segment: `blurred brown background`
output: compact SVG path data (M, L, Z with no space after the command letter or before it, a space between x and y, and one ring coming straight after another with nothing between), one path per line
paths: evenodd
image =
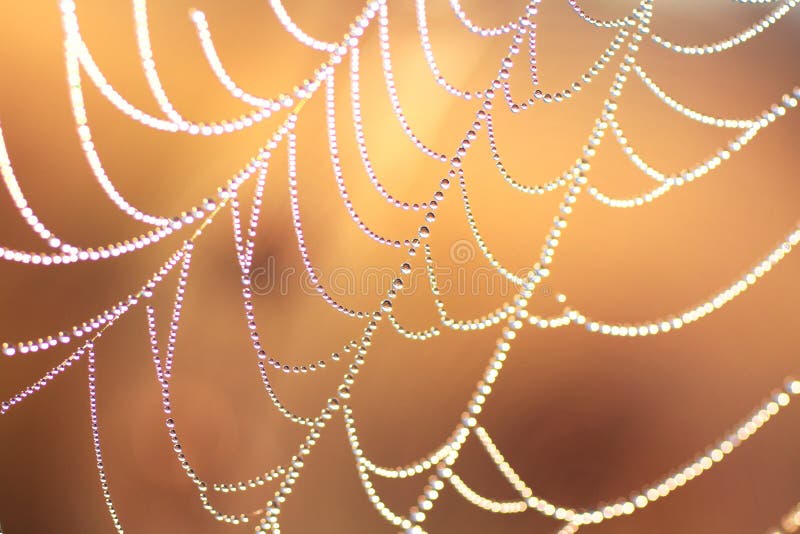
M616 339L588 334L580 328L523 331L481 419L511 463L538 493L559 504L582 507L629 495L687 461L733 426L789 374L798 372L800 261L793 255L742 297L714 315L676 333L641 339ZM545 288L531 302L532 311L553 312L558 291L585 313L612 321L642 321L688 308L726 286L776 245L797 222L800 191L797 175L800 123L795 113L771 126L721 169L641 209L611 210L583 195L579 200ZM262 389L245 331L228 213L222 213L197 245L177 351L172 402L188 456L206 481L248 479L291 456L302 433L277 414ZM136 235L146 228L116 210L94 181L79 149L69 109L57 2L0 2L0 119L21 185L46 224L71 243L87 247ZM132 533L251 531L217 523L200 508L194 486L183 475L168 444L146 335L144 310L135 309L97 344L101 432L112 493L124 527ZM89 426L84 362L0 419L0 524L5 534L111 532L112 528L97 483ZM449 331L427 344L404 340L383 323L352 398L365 451L379 464L404 464L428 452L449 434L490 354L498 330L464 334ZM191 6L205 10L223 63L242 87L265 97L285 90L307 76L323 56L299 45L281 29L263 0L150 2L153 48L165 88L179 111L190 120L213 121L246 111L219 86L206 64L187 13ZM800 412L792 405L718 467L669 497L630 517L585 528L586 533L762 533L800 499ZM270 135L276 120L227 137L201 138L155 132L125 118L85 81L88 112L99 152L121 193L146 212L171 216L212 192ZM794 12L767 33L731 51L709 57L684 57L646 43L639 60L667 92L699 111L750 118L799 81L800 17ZM53 333L96 313L140 285L181 240L178 235L144 251L107 262L50 268L0 264L0 340L13 341ZM371 242L350 222L339 198L327 159L323 101L319 95L304 109L299 127L300 197L312 259L325 271L399 265L402 255ZM364 496L339 418L324 433L281 517L284 532L392 532ZM574 100L515 117L498 110L495 130L509 170L527 184L559 174L577 155L611 81L608 70ZM482 136L464 164L481 230L498 258L518 271L536 257L561 193L533 198L511 191L494 169ZM413 2L389 2L398 89L412 125L433 147L451 152L475 106L455 100L433 84L415 34ZM398 197L422 201L434 190L443 167L415 151L393 119L381 77L375 27L362 43L363 103L369 147L379 174ZM271 353L290 362L320 359L364 328L302 292L296 280L286 296L273 291L256 299L262 337ZM635 79L630 79L618 115L635 147L659 167L673 171L693 165L735 134L695 124L664 106ZM129 3L80 0L78 10L85 39L110 82L136 105L158 115L139 66ZM538 42L541 85L556 90L584 71L614 35L581 22L565 2L547 1L540 10ZM508 39L482 40L465 31L443 0L429 5L432 40L443 72L461 87L479 87L495 70ZM707 42L728 36L767 13L768 7L674 0L656 3L654 30L677 42ZM302 270L292 231L282 153L272 167L254 266ZM378 196L359 167L345 93L339 92L340 135L353 202L375 229L402 238L420 224L419 215L395 211ZM557 524L532 512L500 518L471 507L448 486L426 523L431 532L553 532ZM311 35L335 41L362 7L359 1L286 2L290 13ZM310 377L274 374L276 390L300 414L313 415L344 372L344 361ZM652 187L608 137L589 179L621 197ZM471 271L486 268L480 256L461 266L447 255L452 241L471 238L455 189L440 210L432 244L441 265ZM0 398L7 399L69 353L63 348L0 361ZM466 481L486 496L507 499L515 496L472 440L456 466ZM0 244L29 249L42 249L5 194L0 195ZM427 328L437 317L429 294L423 284L399 299L395 311L409 328ZM505 22L523 8L524 1L465 2L475 21L487 25ZM505 296L467 293L445 297L454 316L468 318L496 307ZM389 506L404 513L425 481L376 481ZM246 511L262 505L274 490L266 487L243 495L212 496L222 511ZM634 1L586 2L597 17L618 16L632 8ZM171 276L156 297L164 328L174 283ZM379 293L374 287L342 299L353 306L373 305ZM513 72L518 96L529 90L525 69ZM338 88L346 90L346 68L338 69Z

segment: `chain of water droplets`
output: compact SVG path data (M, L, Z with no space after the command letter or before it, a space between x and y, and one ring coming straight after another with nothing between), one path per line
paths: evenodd
M14 176L4 142L0 154L4 181L25 221L49 246L63 250L59 256L3 250L0 256L10 261L48 265L88 259L103 259L142 248L196 220L202 225L141 290L72 331L73 337L92 335L91 339L36 383L1 406L1 414L44 386L88 352L92 429L102 490L116 529L122 531L110 497L100 449L94 381L94 341L141 298L146 298L174 265L182 263L164 359L159 350L153 308L146 307L157 380L162 386L165 414L170 410L168 385L188 267L195 238L226 203L234 214L234 239L244 283L251 264L267 157L284 136L289 154L290 193L300 252L309 274L313 272L304 243L298 209L294 125L296 117L293 113L265 150L219 191L220 202L209 200L173 219L147 215L127 203L107 177L92 143L80 83L80 66L113 104L134 119L154 128L204 135L218 135L249 127L279 110L306 102L325 80L332 95L334 65L351 52L351 93L359 150L370 181L389 202L402 209L435 209L431 202L414 205L395 200L381 184L369 161L360 113L358 82L358 43L377 12L385 79L396 117L410 139L423 152L452 165L443 185L458 177L469 217L470 210L461 164L469 146L485 123L498 169L513 187L539 194L548 188L528 190L508 177L498 155L490 112L496 89L501 89L512 111L522 111L536 101L559 102L581 89L579 84L552 94L539 91L520 105L510 100L510 69L524 34L528 32L532 81L537 84L535 43L537 2L531 2L517 21L491 29L474 24L456 0L449 1L457 17L469 30L488 38L515 32L508 55L502 60L499 74L485 91L461 92L441 76L430 43L424 0L417 0L418 29L423 50L437 82L454 95L469 99L484 99L476 120L451 159L424 146L405 120L394 85L388 41L388 13L386 0L370 2L340 44L316 40L297 26L279 0L269 2L282 25L300 42L331 56L292 96L265 99L245 92L227 75L215 51L203 13L192 12L203 50L215 75L231 94L257 108L246 118L209 124L187 122L175 109L161 85L150 45L145 0L133 0L137 43L148 84L167 120L151 117L132 106L105 80L79 33L74 1L64 0L61 4L67 38L65 48L75 120L87 159L102 188L120 209L139 220L158 226L158 230L124 243L85 251L63 242L44 225L29 207ZM587 84L609 63L627 35L626 25L640 28L629 45L631 54L623 60L603 113L579 162L557 181L559 186L571 184L539 259L527 276L513 279L522 288L511 304L502 305L490 320L469 323L485 326L506 322L486 372L451 438L421 461L399 469L378 467L358 447L352 410L344 404L345 422L364 489L379 512L395 525L413 532L423 532L421 525L447 479L473 504L498 512L519 511L529 506L568 522L560 532L575 532L580 525L631 513L631 506L641 507L639 498L578 515L522 492L524 501L503 504L477 495L451 470L460 449L473 428L500 471L514 487L526 489L475 419L490 392L517 332L525 323L545 328L585 323L590 331L613 335L646 335L669 331L707 315L743 291L781 260L799 240L800 230L794 232L768 258L724 292L677 319L633 326L615 325L590 320L575 310L565 310L564 315L546 319L528 314L527 301L538 284L549 275L549 264L578 193L588 183L584 175L606 129L611 128L631 159L650 177L663 178L631 149L614 115L622 83L633 66L645 85L669 106L690 118L713 126L742 128L747 131L732 143L741 148L755 133L797 104L798 90L758 118L749 120L720 119L692 111L665 94L632 59L642 34L649 33L651 2L645 0L629 16L609 22L591 18L573 0L569 2L580 16L598 27L622 28L616 39L582 79ZM415 333L404 329L390 310L403 281L399 275L377 312L355 311L329 299L331 305L353 317L371 318L361 344L355 343L356 355L335 395L315 419L296 416L282 406L270 386L263 361L258 361L261 377L275 405L292 421L312 427L288 467L279 466L247 481L211 485L215 491L241 491L283 476L279 489L263 509L249 514L221 514L211 506L206 495L208 486L195 475L182 451L171 417L166 424L181 466L199 487L202 505L219 520L235 524L262 517L258 528L279 532L278 514L322 428L348 397L372 336L384 312L400 335L423 340L438 334L436 327ZM738 430L706 456L682 472L641 494L645 504L667 494L720 460L789 402L789 394L800 394L800 383L792 381ZM430 477L409 517L393 513L381 500L368 478L368 472L393 478L419 474L437 466L437 474ZM711 53L728 49L760 33L781 18L798 1L788 0L748 30L717 44L697 47L675 45L655 35L654 42L680 53ZM259 174L246 240L241 229L237 190L256 170ZM71 341L71 335L62 333L41 340L2 345L6 355L34 352ZM259 360L267 359L256 330L251 295L244 288L245 314ZM417 237L401 241L411 256L424 243L429 270L433 261L426 239L431 232L423 225ZM290 368L272 357L267 363L288 372L313 371L312 364ZM728 158L719 155L699 166L700 176ZM464 323L448 322L442 304L437 300L445 327ZM609 199L591 187L589 193L600 200ZM406 262L400 268L401 275L411 272ZM318 291L326 298L327 294L317 280ZM607 204L617 207L623 201L610 200ZM432 290L437 293L435 278L431 277ZM335 134L335 120L328 127Z

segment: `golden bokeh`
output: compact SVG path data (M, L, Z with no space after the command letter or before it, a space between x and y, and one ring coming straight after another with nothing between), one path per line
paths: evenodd
M800 374L800 262L791 255L744 294L713 315L672 333L634 338L591 335L583 327L521 330L481 419L507 460L537 493L556 503L581 508L626 498L694 458L731 429L792 373ZM792 109L718 169L640 208L614 210L580 194L552 265L552 275L530 300L531 313L551 315L567 304L609 322L637 323L687 310L725 288L770 252L798 224L800 120ZM262 388L243 312L229 210L225 208L197 241L176 352L171 398L187 455L205 480L246 480L293 455L303 432L277 413ZM64 36L57 2L0 2L0 122L20 186L43 221L72 245L87 247L125 239L148 228L117 210L92 177L75 132L64 65ZM200 506L195 487L182 473L165 432L143 310L137 307L104 334L96 346L100 427L109 482L123 526L130 533L253 531L218 523ZM112 532L99 487L91 442L85 364L81 362L0 419L0 529L4 534ZM426 343L403 339L383 321L351 397L363 448L377 464L404 465L431 451L450 434L490 356L500 327L465 333L448 330ZM275 95L304 80L324 58L287 35L264 0L177 0L149 3L153 50L165 90L183 117L200 122L235 117L248 110L219 84L205 60L189 15L191 7L204 11L222 61L236 83L257 95ZM800 500L800 412L792 404L724 462L678 491L634 514L580 530L589 533L764 533ZM159 132L135 123L112 106L84 77L89 124L107 172L125 198L147 213L173 215L209 195L258 150L280 122L277 117L233 135L204 137ZM318 360L361 334L365 323L346 318L305 289L287 192L285 150L272 157L254 263L265 284L254 301L262 339L269 353L291 364ZM666 92L693 109L725 117L754 117L799 82L800 18L794 11L762 35L723 53L699 57L678 55L645 41L638 60ZM360 232L341 203L328 155L323 91L303 108L298 125L298 190L309 252L325 283L339 284L344 304L372 309L385 293L382 273L406 260L402 251L380 246ZM0 265L0 341L36 338L84 321L139 287L192 230L183 230L150 248L112 260L46 268L5 262ZM516 115L496 105L493 125L505 166L518 181L534 185L559 174L578 158L614 76L611 67L572 99ZM336 415L310 459L280 517L284 532L393 532L364 496L340 417ZM463 164L476 221L494 255L514 272L527 272L558 209L561 193L524 196L503 183L481 133ZM449 168L424 156L408 140L392 114L381 71L377 30L369 27L360 49L364 130L375 170L395 197L423 202ZM472 120L477 104L450 97L431 77L418 41L413 2L389 1L396 84L411 126L427 144L452 153ZM663 104L631 74L617 115L632 145L657 168L675 171L694 166L739 133L692 122ZM475 247L455 185L438 211L430 242L446 292L442 297L454 318L467 318L489 312L512 295ZM139 62L130 3L79 0L78 12L85 41L110 83L136 106L160 117ZM542 88L563 87L587 69L615 34L580 21L566 1L546 1L538 13L538 73ZM509 38L481 39L465 30L444 0L428 5L431 40L443 73L459 87L479 88L494 75ZM415 232L424 214L396 209L381 199L363 170L354 140L346 59L336 71L339 140L347 187L358 213L378 232L403 238ZM653 30L677 43L712 42L744 29L772 8L722 0L656 2ZM430 532L556 532L557 522L536 514L494 515L472 507L448 485L425 523ZM345 372L349 354L320 373L270 377L284 403L300 414L315 415ZM608 134L589 174L592 183L616 196L640 194L655 183L633 166ZM364 5L355 1L285 2L297 24L321 39L338 40ZM483 495L502 500L516 497L475 439L470 439L456 465L462 478ZM393 305L397 316L409 329L426 329L439 320L418 254L411 282ZM0 398L7 399L69 354L62 348L0 360ZM0 195L0 245L27 250L43 250L5 192ZM518 17L526 2L464 0L464 8L486 26ZM403 512L416 502L422 480L377 480L376 487L391 507ZM241 494L211 496L223 512L262 507L275 491L269 486ZM176 276L170 275L154 297L162 333L167 329ZM598 18L621 16L635 7L633 0L583 3ZM524 60L511 73L515 97L531 90Z

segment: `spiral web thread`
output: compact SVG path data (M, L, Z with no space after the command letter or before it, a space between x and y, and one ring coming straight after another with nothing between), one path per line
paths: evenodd
M684 327L713 313L748 289L788 255L800 241L800 228L795 227L747 273L707 300L674 315L632 325L607 322L570 307L551 317L532 315L527 308L528 300L545 279L575 204L582 193L612 209L641 207L706 175L729 160L763 130L797 108L800 88L793 87L757 116L746 118L716 117L688 108L662 90L636 58L641 44L649 42L678 54L700 55L721 53L758 36L786 15L800 0L736 0L740 3L776 4L767 15L727 39L704 45L680 45L650 31L655 0L642 0L628 15L611 21L594 18L575 0L567 0L577 16L595 28L616 32L606 49L572 84L553 92L539 89L536 55L538 0L531 0L516 19L491 29L475 23L457 0L448 0L453 13L469 32L485 37L511 40L494 77L482 90L458 89L441 74L429 36L425 0L415 0L419 41L434 80L453 97L475 102L475 118L450 155L427 146L407 122L395 86L389 34L389 1L371 0L338 43L318 40L298 26L280 0L268 2L281 24L300 43L329 55L307 78L289 92L269 98L247 93L228 75L216 51L206 16L198 10L191 13L206 60L218 80L235 98L251 106L251 111L238 118L210 123L189 122L175 110L160 80L150 43L146 0L132 0L137 44L147 83L163 116L153 116L135 107L108 83L81 36L74 0L60 1L65 38L65 57L73 115L86 159L101 188L120 210L153 229L120 242L89 248L72 246L47 227L28 203L18 181L0 128L0 168L5 186L22 218L52 251L36 252L0 247L0 258L10 262L51 266L106 259L138 251L186 227L195 229L141 287L95 316L62 331L33 340L2 343L4 355L14 358L64 345L78 345L65 360L0 405L0 415L12 410L82 359L87 359L92 437L102 492L116 531L123 532L103 465L95 389L95 344L102 334L136 306L145 306L155 373L162 390L165 425L178 461L197 488L201 504L215 519L231 524L253 523L257 532L280 532L280 512L316 443L335 416L341 413L363 489L375 509L393 526L405 532L424 532L424 521L447 483L470 503L492 513L517 514L530 509L563 522L558 534L576 533L580 527L631 514L672 493L717 465L800 394L800 381L789 379L744 420L700 455L644 489L611 504L578 510L547 501L516 473L480 422L482 408L491 394L519 329L581 327L592 333L626 337L659 335ZM260 376L266 393L283 416L309 430L287 462L245 481L207 482L194 471L182 446L170 406L170 384L175 345L193 252L204 230L226 209L231 212L236 255L242 278L243 305ZM373 333L385 322L405 338L424 342L446 329L469 331L499 326L501 331L484 373L448 438L424 457L400 467L377 466L359 445L355 413L347 400L371 349ZM391 311L412 267L407 261L400 265L391 288L373 309L354 310L336 301L316 277L305 242L297 192L296 124L305 103L314 98L325 98L330 161L340 194L350 216L361 231L380 244L405 250L410 256L423 255L440 323L420 332L406 329ZM94 146L84 103L83 74L115 107L132 119L154 129L185 135L223 135L246 129L274 115L284 119L263 146L211 196L175 216L148 215L129 203L114 187ZM318 294L337 311L366 323L361 339L348 342L329 358L291 367L268 355L259 338L249 284L262 201L271 155L286 149L292 217L303 263ZM535 186L516 180L503 165L493 126L493 107L506 105L514 114L572 99L605 68L617 69L606 99L578 159L559 176ZM521 194L542 195L561 190L564 195L537 260L523 277L513 273L492 254L473 215L462 161L479 135L485 135L501 178ZM394 114L410 142L424 154L449 167L434 193L424 203L398 200L382 184L370 161L361 118L359 46L369 27L377 25L385 83ZM507 303L475 319L454 320L440 297L433 253L429 241L439 205L452 195L457 188L476 245L491 266L514 285L517 292ZM692 121L736 132L732 138L700 163L679 173L665 173L650 165L631 145L615 115L623 87L636 78L666 105ZM370 229L358 214L346 190L338 147L333 79L337 68L348 70L356 138L361 162L372 184L392 207L425 214L416 234L402 239L386 237ZM315 417L296 415L281 402L269 379L272 368L292 374L324 371L344 355L351 361L337 389ZM612 135L630 161L655 183L650 191L630 198L612 198L590 180L592 162L606 134ZM461 448L471 436L477 440L519 498L500 502L478 494L457 474L456 464ZM425 477L417 503L403 514L389 509L370 479ZM218 511L212 503L214 493L242 492L277 481L273 497L256 511L232 514ZM179 270L166 344L156 330L156 311L147 303L171 270ZM515 101L511 95L511 68L526 57L534 90L525 100ZM256 182L249 221L242 221L240 187L252 179ZM800 504L783 518L774 533L800 530Z

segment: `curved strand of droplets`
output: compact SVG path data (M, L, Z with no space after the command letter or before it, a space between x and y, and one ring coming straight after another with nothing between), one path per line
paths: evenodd
M456 89L441 73L432 49L427 21L426 6L425 7L426 0L415 0L415 4L417 23L417 29L424 56L431 72L437 84L443 88L449 93L454 96L468 100L475 98L479 99L483 97L483 91L472 91Z
M381 0L378 18L380 47L383 76L394 114L405 134L420 151L431 158L444 162L448 161L447 155L432 149L417 136L409 124L401 105L395 82L390 45L388 8L386 0Z
M281 0L269 0L270 6L286 31L301 43L315 50L327 52L333 52L338 47L337 43L323 41L310 36L295 23L286 10ZM374 5L378 2L370 2Z
M402 240L389 238L374 231L363 221L353 205L346 187L339 152L336 125L335 100L335 83L332 75L326 82L326 120L328 137L329 155L335 180L339 194L349 215L358 228L366 235L378 243L396 248L411 246L416 237L406 238ZM450 183L445 179L440 182L440 187L425 204L430 209L437 209L439 201L444 200L444 192ZM425 217L428 222L435 220L435 216L432 212L428 212Z
M634 65L634 70L644 84L655 96L669 107L688 118L700 123L721 128L743 129L751 127L753 124L753 119L742 119L722 118L702 113L695 110L679 102L673 98L667 93L653 80L648 75L642 67L638 63Z
M378 2L374 1L369 3L351 25L350 30L325 61L315 70L313 79L305 81L291 90L291 95L283 94L271 99L252 98L261 103L271 102L270 107L258 107L239 118L206 123L183 121L177 123L155 117L137 108L120 95L108 82L93 58L81 35L75 10L75 0L64 0L61 4L61 8L67 43L71 44L80 64L100 91L112 104L129 117L146 126L170 132L183 132L193 135L219 135L231 133L250 127L264 120L283 108L288 109L309 98L316 90L328 74L331 67L340 62L350 46L355 45L377 12ZM244 94L239 94L234 90L239 87L227 76L217 56L202 12L193 11L192 16L205 54L214 72L224 86L233 92L235 97L242 98Z
M152 48L150 37L149 23L147 11L147 0L133 0L134 23L136 36L137 48L148 85L160 109L173 123L178 124L184 122L184 118L177 112L168 97L164 88L157 70Z
M271 110L256 109L239 118L209 123L202 123L183 120L176 122L170 119L158 118L136 107L121 95L107 80L94 59L80 32L74 0L64 0L61 4L62 20L65 33L65 50L68 63L74 58L77 67L70 67L78 70L82 67L102 95L113 105L128 117L148 127L172 133L183 132L192 135L221 135L244 129L262 121L273 114ZM78 85L75 89L82 92L82 87ZM148 62L148 68L153 66Z
M608 29L615 28L619 28L627 25L631 25L632 19L632 15L629 15L613 19L606 20L598 19L587 14L581 6L578 0L568 0L568 3L575 13L583 20L598 28L604 28Z
M38 218L33 210L30 206L23 192L15 175L5 141L2 126L0 123L0 176L2 176L4 184L9 193L16 208L29 227L44 241L52 248L60 249L64 252L68 253L72 246L60 238L53 232L45 226L43 222Z
M467 28L473 33L477 34L482 37L494 37L510 33L517 30L519 20L506 23L499 26L491 27L486 27L475 24L469 17L461 5L460 0L449 0L450 5L456 16L462 23Z
M800 3L800 0L785 0L781 5L747 28L734 35L710 44L696 45L684 45L674 43L657 34L651 34L651 39L657 44L674 52L689 55L707 55L722 52L733 48L763 33L787 14Z
M310 283L323 299L327 303L336 310L350 317L361 318L368 316L372 312L350 308L339 303L336 299L332 297L321 283L310 260L306 244L300 215L297 185L296 136L292 131L287 136L288 177L291 208L293 224L298 243L298 247L304 267L309 277Z
M170 256L161 267L141 288L95 316L90 318L78 325L73 326L65 331L60 331L56 334L33 340L14 342L2 342L2 353L8 357L44 351L62 344L67 344L76 339L91 335L103 330L118 317L122 316L138 303L142 295L147 296L151 293L153 289L166 273L170 271L183 255L186 244Z
M173 253L136 293L130 295L116 305L84 323L81 328L76 327L70 334L61 332L55 337L49 336L44 340L40 340L38 345L31 342L27 344L16 344L2 343L3 354L10 357L18 353L25 354L52 347L60 343L65 344L70 342L73 337L78 339L88 336L87 340L68 357L32 384L0 404L0 415L4 414L27 398L41 390L53 380L65 371L86 352L87 345L99 338L105 330L109 328L119 319L139 303L141 299L150 297L153 290L183 257L187 250L191 245L187 242L177 251Z
M582 312L573 308L566 311L561 322L565 319L567 324L571 322L580 325L584 325L589 332L615 336L630 337L654 335L674 331L705 317L720 309L753 286L764 276L789 255L800 242L800 227L796 227L789 235L758 263L726 288L692 308L672 317L631 324L611 323L586 317Z
M715 151L715 156L708 157L701 163L692 168L675 173L668 174L655 168L644 159L629 142L622 127L616 119L611 122L611 128L619 144L630 161L647 176L659 182L675 182L679 179L686 181L691 181L718 167L724 162L730 160L733 154L739 151L757 136L762 131L779 117L785 116L788 110L797 105L797 98L786 92L781 99L782 104L774 104L767 110L749 121L750 126L738 136L726 143L726 148L720 148ZM794 87L794 93L800 97L800 87Z
M276 112L293 105L293 98L302 99L306 98L309 92L314 92L325 78L332 72L334 63L341 61L340 48L332 52L327 60L314 69L314 74L311 80L306 80L296 89L292 91L293 97L283 94L277 96L273 98L265 98L254 95L244 90L231 78L218 55L205 14L198 10L193 10L190 15L192 21L195 25L197 35L207 61L217 79L232 96L256 108Z
M353 47L350 52L350 92L353 122L355 138L361 161L370 182L379 194L391 205L399 209L416 211L425 210L435 210L438 206L435 202L432 206L429 201L415 202L402 201L388 191L378 178L371 161L367 147L362 114L360 91L360 55L358 47ZM329 93L329 110L332 117L331 122L335 125L333 100L335 95ZM333 87L333 76L328 78L331 92Z
M719 439L702 454L657 482L643 489L629 499L622 499L610 504L581 511L556 505L534 495L531 489L519 476L504 458L485 430L475 432L493 462L506 479L522 496L523 500L513 502L514 507L535 509L544 515L579 525L594 524L625 515L629 515L667 496L708 471L723 460L752 436L784 408L790 404L794 396L800 395L800 381L789 379L782 390L778 390L753 411L751 415L723 437ZM494 501L493 506L500 504Z
M609 207L616 208L632 208L642 206L662 196L673 188L683 186L707 174L716 168L745 146L756 136L759 131L786 114L788 109L797 107L800 95L800 87L796 87L791 95L787 94L782 98L783 105L775 105L773 109L764 112L754 119L753 125L728 142L724 148L719 148L714 154L690 169L668 175L648 166L650 172L645 171L647 175L662 183L646 193L637 195L627 198L616 198L608 195L595 186L591 186L588 190L589 194L596 200Z

